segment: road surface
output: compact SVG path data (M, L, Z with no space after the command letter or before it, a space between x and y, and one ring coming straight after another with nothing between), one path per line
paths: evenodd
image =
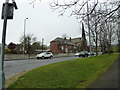
M62 57L58 58L46 59L38 59L40 60L35 59L23 60L17 60L5 61L4 64L4 68L5 76L8 76L16 73L21 72L28 70L30 70L37 67L49 64L63 61L68 60L75 59L76 58L80 58L78 57Z

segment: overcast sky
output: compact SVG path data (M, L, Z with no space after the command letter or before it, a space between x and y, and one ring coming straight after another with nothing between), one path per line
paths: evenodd
M34 9L33 7L29 2L28 0L16 0L18 6L18 10L14 10L14 19L12 20L8 20L7 28L6 39L6 43L9 44L10 42L19 43L19 40L22 34L23 34L24 28L24 20L27 16L29 18L26 23L26 35L27 33L31 34L35 34L33 35L36 36L38 41L41 41L43 37L44 39L44 44L49 45L51 40L55 39L57 37L62 37L62 35L66 33L69 37L76 38L74 37L79 37L81 36L80 29L81 25L78 22L75 17L69 17L70 13L68 12L66 12L64 16L59 16L59 15L58 11L53 12L50 8L49 4L51 0L45 0L41 2L37 2L36 1ZM3 20L0 20L0 41L1 43L2 32L3 24ZM0 0L0 13L2 9L2 5L5 0ZM1 18L1 13L0 16Z

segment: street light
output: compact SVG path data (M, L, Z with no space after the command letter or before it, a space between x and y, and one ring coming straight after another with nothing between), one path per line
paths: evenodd
M25 54L25 34L26 24L26 20L29 18L25 18L24 21L24 43L23 50L23 54Z
M42 53L43 51L43 47L44 39L42 37Z

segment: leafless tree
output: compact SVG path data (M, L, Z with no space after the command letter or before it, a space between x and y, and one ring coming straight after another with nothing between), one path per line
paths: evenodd
M90 18L89 20L90 24L91 35L93 38L94 43L95 41L96 51L97 53L97 46L99 45L104 46L104 48L109 46L110 49L112 38L114 35L115 22L117 22L117 21L120 16L116 14L119 8L120 8L120 4L118 0L118 2L113 2L115 1L110 2L110 0L105 0L107 1L102 2L99 0L53 0L50 4L51 8L53 11L58 10L60 16L64 15L64 14L67 10L71 10L70 16L74 16L81 21L87 22L87 16L91 17ZM87 12L87 7L86 7L89 2L88 10L89 8L89 12ZM36 1L37 0L33 0L33 4L34 6L34 1ZM88 23L85 24L88 25Z
M71 14L69 15L77 15L78 17L82 16L86 17L84 16L87 16L87 14L92 14L95 9L98 5L100 3L102 3L98 0L68 0L70 1L66 0L52 0L54 1L50 3L51 9L55 10L59 10L60 15L62 15L67 11L65 10L71 9ZM104 16L106 17L111 15L117 11L120 7L120 5L116 5L116 3L113 3L115 6L112 10L106 13L107 12L104 12ZM92 9L88 12L90 13L86 13L86 10L85 10L87 2L91 2L89 3L94 2L94 4L92 5ZM111 0L106 0L106 2L109 2ZM83 10L84 8L84 12Z
M27 0L30 1L29 5L30 3L33 7L34 9L35 5L35 2L38 0ZM40 0L39 0L40 2L42 1Z
M117 10L120 8L120 4L113 3L109 2L109 0L107 0L107 1L102 3L97 0L84 0L85 1L79 0L73 0L68 2L65 0L63 0L63 2L60 0L53 0L53 1L50 5L53 10L59 10L60 15L62 15L67 11L65 10L72 9L70 15L74 15L78 18L76 19L85 20L83 21L87 22L87 20L86 16L89 15L90 17L90 24L91 36L92 36L96 46L96 53L97 51L98 41L100 44L100 40L99 37L102 33L104 37L101 36L101 38L105 38L103 39L106 47L109 46L110 49L112 37L115 34L113 34L115 26L114 24L119 17L117 16L116 15ZM87 12L86 7L86 5L89 1L89 12ZM91 1L92 1L94 2L92 3ZM101 24L101 28L100 26Z
M21 48L25 47L24 48L24 50L28 52L30 48L30 47L32 44L33 43L37 40L34 39L37 38L32 35L34 34L27 34L24 38L24 35L21 35L20 39L20 43L22 46ZM23 46L23 45L24 45L25 46Z

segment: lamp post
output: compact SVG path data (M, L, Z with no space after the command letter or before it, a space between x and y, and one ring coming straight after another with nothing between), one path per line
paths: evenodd
M44 39L42 37L42 53L43 51L43 47Z
M26 24L26 20L29 18L25 18L24 21L24 41L23 50L23 54L25 54L25 43L26 39L25 41L25 36Z

